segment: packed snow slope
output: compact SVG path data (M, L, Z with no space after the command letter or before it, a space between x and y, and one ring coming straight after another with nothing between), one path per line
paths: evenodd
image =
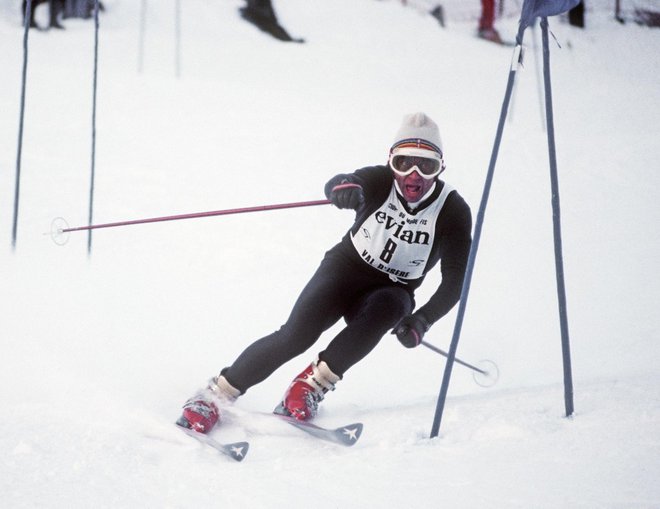
M555 507L660 508L659 240L660 136L660 30L615 22L609 12L588 13L587 30L578 30L553 17L550 49L569 320L575 390L575 415L564 417L561 352L555 280L547 142L540 107L540 44L528 30L526 63L519 73L492 186L458 357L473 364L489 358L500 366L499 382L487 390L475 385L469 369L455 365L439 438L428 438L446 359L427 349L406 350L390 335L326 397L317 422L331 427L362 420L366 430L357 446L345 448L319 442L268 416L290 381L338 331L327 331L313 350L287 364L239 400L215 436L224 441L248 439L252 447L244 463L234 463L185 436L173 426L182 403L253 340L277 328L322 257L352 223L352 213L326 206L96 230L88 257L86 233L73 233L62 247L48 236L53 218L64 217L70 226L87 225L90 179L94 23L66 19L66 31L30 32L17 243L11 247L23 52L18 0L13 0L0 9L0 236L6 244L0 251L0 490L3 507L104 508L265 508L303 505L318 508ZM383 161L404 114L424 110L440 124L447 161L446 179L478 210L513 51L474 38L475 22L450 23L443 30L435 19L392 0L293 0L274 2L282 24L306 44L283 44L260 32L238 17L239 0L188 0L182 3L177 77L175 1L149 2L143 39L140 35L140 1L104 0L99 43L97 134L93 221L97 223L322 198L322 186L332 175ZM447 350L455 321L455 310L428 332L427 341ZM424 303L440 280L434 273L417 296ZM497 24L508 39L516 32L516 19Z

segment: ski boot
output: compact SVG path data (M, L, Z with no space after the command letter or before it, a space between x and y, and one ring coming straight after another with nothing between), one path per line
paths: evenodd
M207 387L188 400L184 405L182 414L176 422L177 425L201 433L209 433L220 420L221 416L219 408L224 405L232 404L240 394L240 391L229 384L223 376L218 376L210 380Z
M504 43L499 34L497 30L493 28L480 28L477 34L478 38L498 44L503 45Z
M335 389L335 385L341 378L333 373L324 361L316 361L311 364L293 380L286 392L282 401L273 412L277 414L289 416L301 421L309 420L317 414L319 403L324 399L325 393Z

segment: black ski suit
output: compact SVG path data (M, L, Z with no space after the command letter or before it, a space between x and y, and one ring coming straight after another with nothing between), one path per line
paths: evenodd
M279 330L252 343L230 366L223 369L222 373L230 384L244 393L248 388L264 380L283 364L309 349L327 329L343 317L347 325L318 356L339 377L369 353L386 333L415 308L414 291L421 285L427 272L441 260L442 282L428 302L419 308L431 324L447 313L459 300L471 242L471 214L468 205L455 190L451 191L434 218L435 226L426 247L430 249L421 277L406 279L407 272L378 270L381 264L358 251L352 239L360 234L369 218L383 224L390 244L412 243L415 238L415 217L434 206L446 184L438 179L433 193L413 211L398 193L394 194L394 180L392 172L386 165L362 168L351 174L339 174L325 185L325 194L329 198L332 189L342 181L361 185L366 199L357 210L354 224L341 241L326 253L319 267L298 298L287 321ZM381 211L385 205L393 210L398 208L400 215L390 217Z

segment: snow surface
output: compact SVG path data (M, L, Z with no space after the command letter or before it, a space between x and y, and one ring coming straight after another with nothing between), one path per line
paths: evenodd
M321 443L268 416L291 379L328 342L336 328L324 335L315 349L289 363L239 400L216 435L223 441L249 439L252 447L246 461L236 464L183 435L172 425L185 399L254 340L279 326L324 253L350 226L352 213L327 206L97 230L89 258L86 233L73 233L65 246L56 245L48 234L52 220L61 215L72 226L86 225L90 178L93 22L67 19L65 31L31 32L17 246L11 247L23 42L18 0L11 1L0 11L0 236L7 242L0 254L0 402L0 493L3 507L264 508L301 505L317 508L553 507L660 508L659 240L660 30L615 23L610 13L593 13L584 32L552 18L551 62L576 410L573 418L564 417L561 352L555 286L547 144L539 107L538 46L527 31L528 53L517 83L498 161L458 355L468 362L495 360L502 374L494 388L479 388L466 368L455 366L439 438L428 438L446 359L426 349L405 350L389 334L372 354L350 372L323 404L318 422L332 427L359 420L366 425L361 441L352 449ZM180 78L176 78L174 0L149 2L141 74L139 70L139 1L108 0L101 18L94 223L322 198L323 183L334 174L383 161L403 114L424 110L440 123L448 166L445 178L478 210L513 50L475 39L473 21L440 27L435 19L391 0L294 0L274 2L283 25L308 43L290 46L269 38L238 18L239 0L182 2ZM435 326L426 339L447 350L456 310ZM424 303L439 280L435 273L417 296ZM516 20L503 20L498 26L506 37L515 35Z

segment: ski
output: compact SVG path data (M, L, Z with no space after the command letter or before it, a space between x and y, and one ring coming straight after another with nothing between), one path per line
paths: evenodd
M177 427L189 436L193 437L200 442L209 446L215 449L219 452L239 462L243 460L247 454L249 447L249 442L222 443L207 435L195 431L177 424Z
M278 413L277 410L273 412L273 415L310 435L323 440L346 446L352 446L358 441L362 433L363 427L363 423L355 423L335 428L327 428L305 421L301 421L285 414Z

